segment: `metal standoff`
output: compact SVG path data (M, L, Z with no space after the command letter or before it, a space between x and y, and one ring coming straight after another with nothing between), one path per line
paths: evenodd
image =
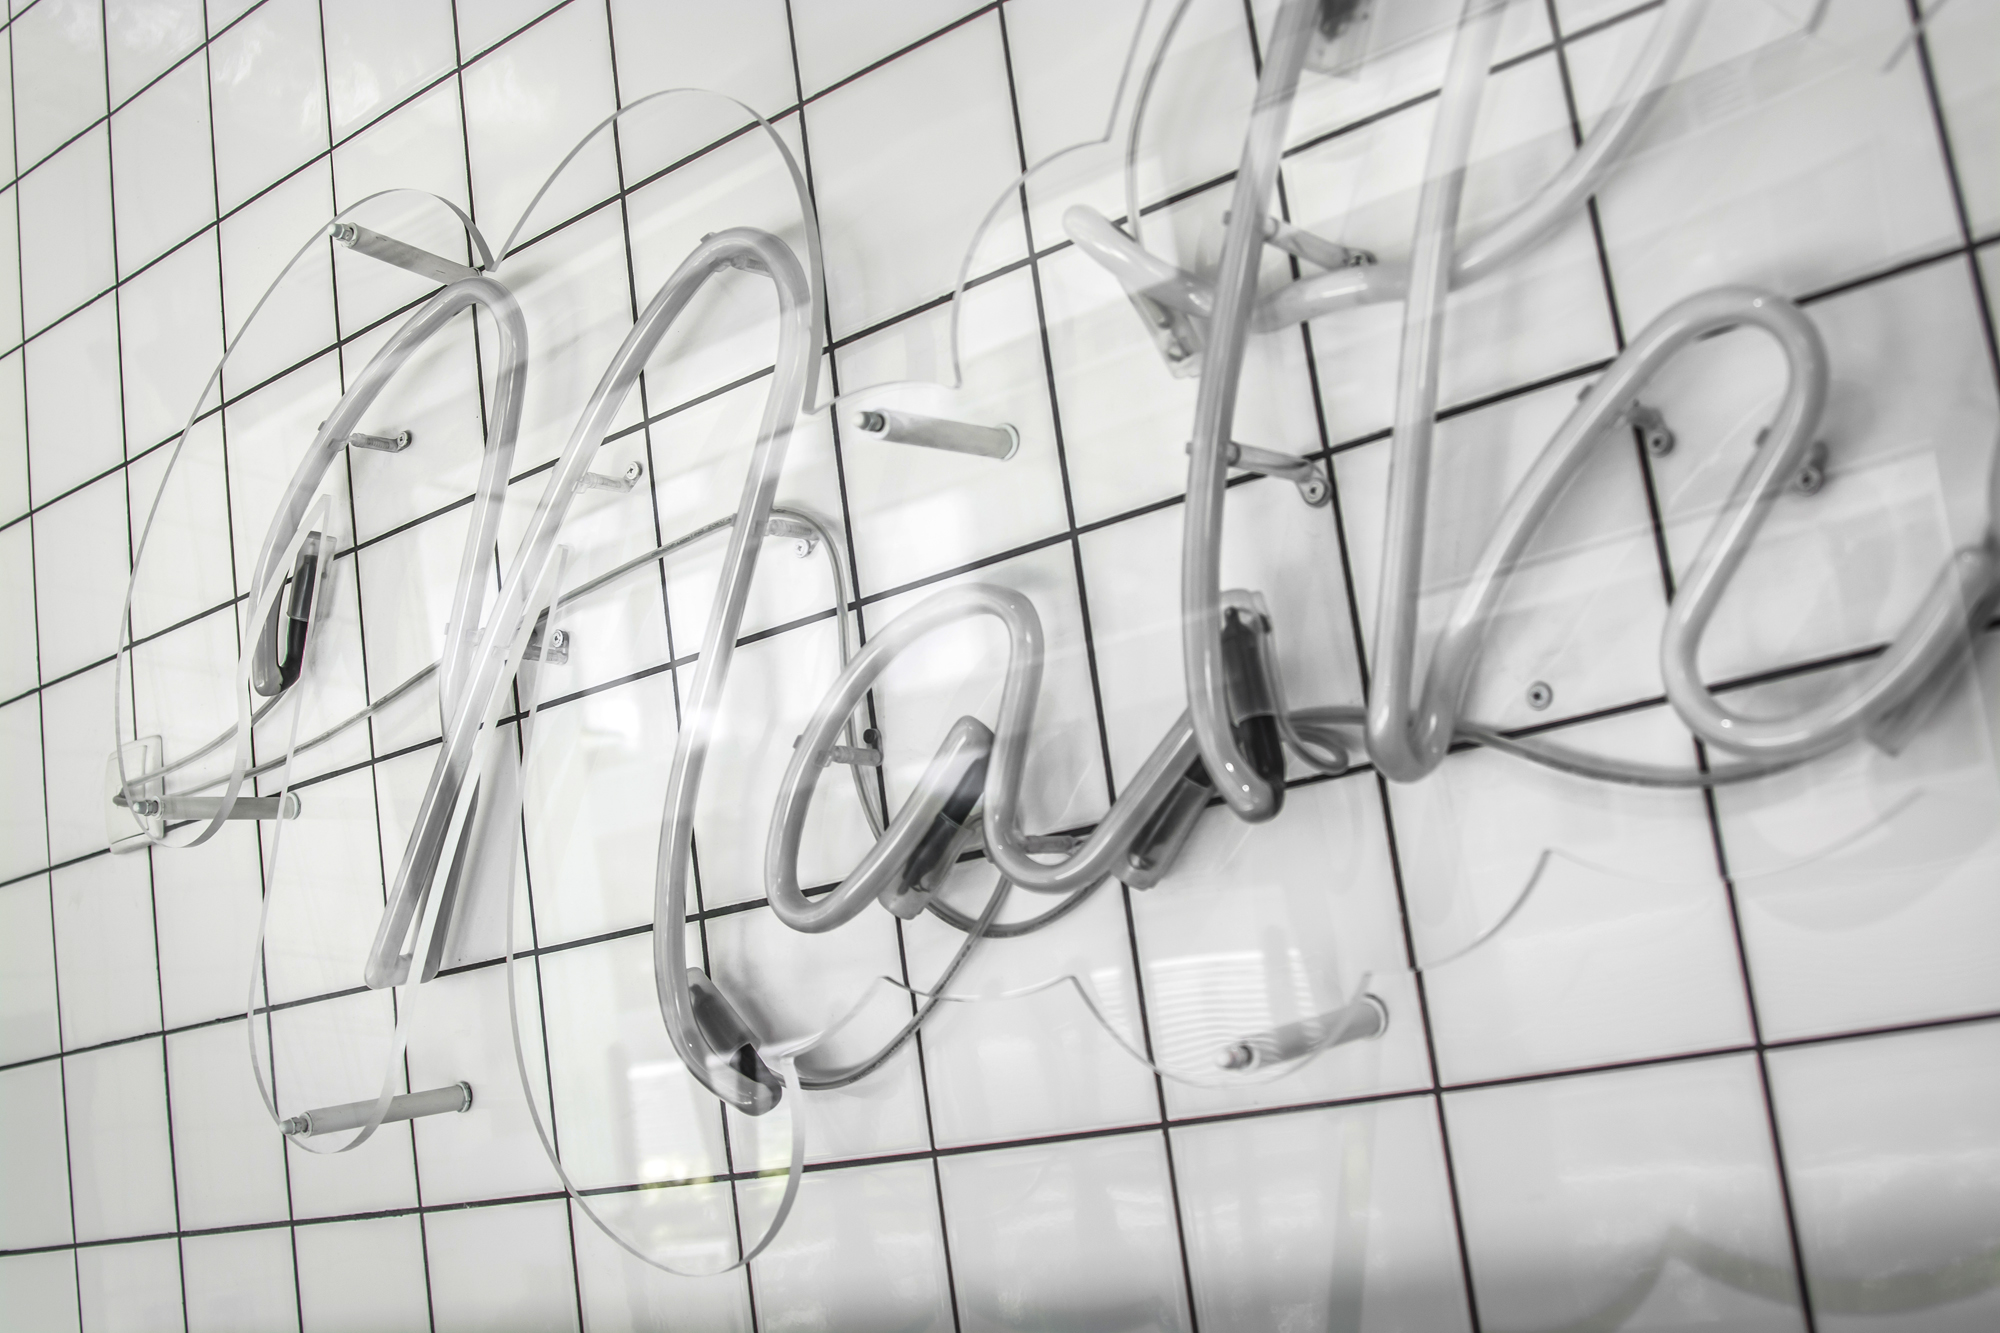
M1228 1045L1217 1052L1216 1063L1222 1069L1243 1072L1296 1059L1333 1047L1380 1036L1388 1026L1388 1006L1374 994L1364 994L1351 1003L1313 1018L1287 1024Z
M579 490L590 490L630 493L644 474L644 463L635 459L619 476L614 477L587 471L581 474L577 484Z
M544 642L544 631L546 624L545 620L537 624L523 650L522 655L524 661L542 661L554 665L566 665L569 658L570 637L566 630L558 629L548 634Z
M1636 401L1626 414L1628 422L1637 432L1648 455L1661 458L1672 452L1676 443L1676 438L1660 409Z
M213 820L223 808L223 797L173 796L126 798L122 793L112 797L114 805L130 808L136 815L173 820ZM223 817L232 820L297 819L303 806L297 792L287 792L281 797L238 797Z
M462 1081L445 1087L392 1097L380 1123L396 1122L434 1115L468 1111L473 1103L473 1091L469 1083ZM377 1102L370 1100L305 1111L281 1121L281 1131L288 1136L312 1136L359 1128L372 1118Z
M393 435L387 436L357 433L349 435L344 442L348 447L390 453L399 453L407 449L413 441L413 432L402 430Z
M766 528L767 534L772 537L791 538L794 543L794 554L800 558L809 557L817 548L819 540L818 534L811 524L797 520L774 515L768 522Z
M1829 447L1822 439L1809 445L1797 469L1785 484L1785 489L1796 494L1810 497L1817 494L1825 486L1829 456ZM1760 428L1753 444L1761 448L1769 438L1770 427Z
M1232 441L1226 448L1225 458L1228 465L1260 475L1289 480L1297 487L1304 502L1313 507L1324 506L1330 499L1330 489L1324 469L1317 461L1253 447Z
M907 444L1004 460L1012 458L1019 448L1019 433L1012 424L1003 423L995 428L883 409L857 411L854 417L855 428L862 433L886 442Z
M334 224L331 233L332 239L349 249L438 282L448 284L477 275L477 270L350 222Z

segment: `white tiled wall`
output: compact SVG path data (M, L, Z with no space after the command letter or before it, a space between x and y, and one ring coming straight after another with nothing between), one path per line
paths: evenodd
M18 0L0 35L12 130L0 138L0 1112L0 1330L953 1329L1992 1328L2000 1228L2000 638L1979 636L1971 671L1900 754L1858 748L1714 797L1597 786L1471 749L1419 785L1300 777L1279 820L1253 829L1211 811L1177 874L1144 894L1112 884L1045 933L982 945L954 989L985 998L1074 974L1125 1040L1184 1067L1221 1016L1292 1018L1368 984L1391 1008L1389 1033L1271 1083L1223 1089L1161 1080L1130 1059L1069 992L946 1008L913 1046L852 1091L805 1096L811 1164L789 1229L745 1273L677 1280L632 1262L569 1205L537 1146L514 1068L497 904L488 903L465 965L422 990L402 1078L475 1084L471 1113L387 1128L348 1157L288 1151L258 1108L241 1015L268 845L243 824L196 850L107 857L101 806L117 609L172 438L220 349L288 258L338 207L409 185L464 207L497 247L557 159L622 100L705 84L761 109L807 167L825 238L834 387L944 376L950 290L976 224L1002 198L960 312L964 411L1019 427L1013 461L912 455L807 421L780 494L836 523L869 627L956 581L1002 582L1034 599L1050 644L1024 806L1037 829L1089 825L1181 708L1176 582L1192 381L1169 379L1114 283L1066 243L1057 218L1077 198L1122 212L1115 175L1016 178L1026 164L1100 131L1139 0L209 0ZM1832 348L1831 484L1782 503L1712 634L1706 665L1779 709L1837 690L1897 624L1946 551L1978 534L1997 424L1993 284L2000 281L2000 4L1955 0L1899 62L1907 0L1831 0L1817 37L1787 41L1806 0L1716 0L1669 110L1592 206L1526 262L1452 299L1429 570L1440 599L1471 566L1507 493L1588 379L1667 304L1718 282L1757 282L1802 300ZM528 1071L576 1178L613 1222L670 1262L719 1267L775 1207L785 1126L723 1114L679 1069L657 1015L650 960L652 860L679 699L720 565L711 545L577 609L527 780L519 982ZM1612 452L1586 470L1503 613L1471 711L1605 753L1685 766L1697 755L1657 684L1664 587L1686 566L1778 387L1765 351L1734 335L1693 348L1649 390L1680 437L1667 458ZM248 337L174 475L133 604L138 729L195 738L226 724L241 588L297 448L427 285L321 245ZM769 148L713 103L681 102L584 151L499 270L526 310L534 359L503 550L631 318L702 233L746 222L800 235ZM961 937L871 911L830 937L785 930L759 896L765 812L795 735L837 665L825 567L767 550L698 822L700 951L768 1035L811 1032L886 975L932 985ZM1258 340L1245 377L1239 435L1331 462L1336 504L1311 511L1280 481L1230 491L1224 578L1270 599L1293 704L1359 700L1375 613L1398 313L1382 306ZM299 761L309 817L288 828L268 966L277 1079L289 1106L361 1096L393 1011L355 975L437 745L436 709L420 700ZM353 520L307 728L375 699L437 654L491 383L491 328L461 323L379 402L420 444L403 456L353 455L338 486ZM729 511L764 394L770 302L749 282L708 292L667 343L595 467L647 466L637 495L585 495L565 531L581 578ZM1605 105L1658 15L1628 0L1515 0L1482 121L1465 225L1496 217L1553 169ZM1392 258L1405 253L1440 69L1432 51L1302 91L1283 179L1290 217ZM1154 247L1212 263L1269 0L1195 0L1152 110L1141 186ZM899 660L877 692L894 801L953 716L993 708L997 641L970 625ZM825 783L802 873L833 881L866 845L852 795ZM362 219L429 247L463 246L436 215L390 201Z

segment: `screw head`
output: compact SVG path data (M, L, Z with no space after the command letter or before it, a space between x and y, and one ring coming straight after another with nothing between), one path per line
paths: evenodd
M1823 488L1826 478L1824 466L1817 462L1803 466L1794 479L1794 488L1800 493L1807 496L1815 495Z
M1300 485L1301 496L1308 505L1317 506L1325 503L1329 496L1329 489L1325 477L1317 472Z
M1544 681L1536 681L1531 684L1527 691L1526 698L1530 707L1538 711L1545 710L1551 706L1554 696L1552 687Z
M629 482L635 484L644 474L644 466L642 461L634 460L624 471L623 476Z
M568 640L567 631L558 629L552 632L547 639L549 647L552 651L560 652L566 649Z

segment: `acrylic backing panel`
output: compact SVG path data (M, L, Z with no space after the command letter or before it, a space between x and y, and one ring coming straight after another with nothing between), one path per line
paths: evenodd
M419 351L364 424L412 431L405 453L349 451L333 473L343 524L301 736L375 703L371 722L297 759L298 822L231 825L199 849L105 852L112 697L175 757L234 717L230 675L262 533L300 448L431 286L326 242L286 277L167 476L171 446L209 368L299 244L375 191L414 186L462 208L497 245L591 125L656 91L700 85L754 106L800 164L825 243L823 401L795 433L776 503L825 519L864 634L951 586L1000 584L1034 603L1047 644L1021 817L1038 834L1096 824L1184 705L1178 580L1195 380L1173 376L1124 293L1064 227L1072 205L1125 213L1117 144L1023 171L1103 132L1134 30L1171 8L1132 0L458 0L35 0L8 17L0 261L0 697L0 1329L1471 1329L1560 1328L1989 1329L2000 1317L2000 767L2000 636L1982 626L1954 683L1899 746L1851 745L1776 778L1703 792L1611 787L1468 746L1419 783L1293 770L1283 814L1254 826L1213 808L1159 886L1106 884L1045 932L983 943L922 1035L853 1089L800 1094L769 1119L717 1108L673 1052L653 993L652 883L668 767L724 556L718 537L566 610L524 761L519 879L482 898L412 1014L358 973L445 730L433 704L384 699L439 655L499 380L495 320L462 316ZM1421 620L1437 629L1519 480L1585 389L1663 310L1719 283L1755 284L1799 303L1829 351L1824 483L1784 494L1710 628L1701 667L1754 713L1818 705L1870 668L1948 553L1981 533L2000 413L1992 293L2000 277L2000 4L1902 0L1716 0L1653 124L1583 209L1524 260L1449 300ZM1646 388L1674 443L1606 450L1581 473L1500 606L1467 714L1595 754L1682 768L1706 760L1660 687L1662 622L1784 385L1779 360L1742 328L1695 343ZM871 909L827 936L788 930L762 893L765 823L794 745L842 661L828 549L764 549L697 808L689 949L773 1039L811 1033L864 997L857 1051L908 1017L906 986L940 986L962 935ZM534 359L497 543L511 552L600 373L651 296L708 232L757 225L806 253L794 182L764 133L719 100L664 99L585 148L533 209L498 273L519 298ZM1338 311L1251 341L1236 424L1242 443L1324 461L1332 502L1312 507L1284 477L1240 475L1226 493L1222 585L1264 595L1291 705L1355 704L1368 687L1389 523L1395 303ZM739 273L705 288L654 356L589 466L637 486L581 491L563 531L570 586L729 513L773 373L770 283ZM1621 0L1514 0L1502 14L1464 190L1467 232L1507 213L1606 116L1665 9ZM1278 212L1390 263L1408 257L1446 48L1416 41L1340 78L1305 76L1278 171ZM1276 3L1193 0L1150 94L1133 186L1153 250L1211 271ZM394 1090L473 1084L467 1113L394 1124L338 1158L290 1150L258 1104L243 1014L262 893L276 884L258 1036L287 1105L370 1097L399 1015L410 1022ZM896 659L874 699L892 811L958 714L993 716L1005 639L967 623ZM1276 1080L1230 1084L1204 1069L1217 1022L1307 1018L1365 987L1388 1007L1389 1028ZM693 1269L729 1264L778 1208L794 1110L809 1128L807 1166L790 1223L748 1267L711 1279L670 1278L630 1260L566 1196L537 1144L525 1081L597 1212L654 1254ZM1017 431L1008 460L896 447L856 427L850 408L939 403ZM831 885L870 845L861 801L830 772L807 819L799 881ZM446 211L390 197L359 220L462 262L474 257ZM112 660L133 551L168 477L133 599L129 673ZM992 872L969 865L951 892L975 911ZM507 1029L510 910L522 1062ZM1309 271L1272 249L1267 288Z

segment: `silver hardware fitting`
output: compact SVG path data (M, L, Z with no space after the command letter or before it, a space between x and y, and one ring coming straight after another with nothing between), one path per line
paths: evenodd
M614 477L592 472L585 472L578 481L578 489L626 493L633 491L644 473L644 463L635 459L620 476Z
M1657 408L1635 400L1621 416L1620 420L1638 432L1641 443L1649 456L1663 457L1673 452L1677 441L1662 412ZM1578 392L1579 403L1586 398L1594 384L1585 384Z
M1293 482L1305 504L1314 507L1324 506L1330 499L1330 487L1325 469L1318 461L1256 448L1231 441L1225 457L1228 465L1259 475L1281 478Z
M1308 230L1297 227L1268 214L1263 220L1263 239L1265 243L1325 270L1372 265L1379 261L1373 252L1329 241ZM1226 226L1231 221L1231 212L1225 211L1222 218Z
M381 1119L383 1124L447 1113L463 1113L473 1105L473 1089L469 1083L462 1081L445 1087L392 1097ZM288 1136L311 1136L359 1128L372 1118L378 1101L370 1100L310 1110L280 1121L281 1131Z
M1216 1065L1223 1070L1243 1072L1304 1057L1325 1049L1382 1036L1390 1021L1387 1005L1373 993L1365 993L1357 999L1337 1009L1308 1020L1290 1023L1222 1047L1216 1054Z
M830 746L824 765L845 764L867 767L880 767L883 761L880 731L874 728L866 728L860 737L864 744L859 747L837 744ZM793 749L803 738L802 734L794 738Z
M330 233L334 241L356 252L435 281L447 284L478 276L477 270L350 222L334 224Z
M1676 444L1676 437L1667 424L1663 414L1657 408L1635 402L1626 414L1626 419L1632 428L1638 432L1642 445L1649 456L1664 457L1672 452Z
M855 412L852 423L858 432L889 443L900 443L1003 460L1011 459L1018 451L1020 438L1014 425L983 426L885 409L872 409Z
M523 661L542 661L552 665L566 665L569 659L570 638L568 631L559 628L548 634L545 644L542 625L531 632L530 640L523 650Z
M346 447L389 453L399 453L409 448L413 441L413 433L406 429L389 436L356 433L348 436L343 443Z
M810 557L816 549L819 541L818 533L811 525L794 519L774 516L768 520L766 531L768 536L793 539L794 554L800 558Z
M1814 496L1822 490L1828 478L1829 446L1823 441L1815 441L1808 449L1799 469L1786 483L1786 490L1807 497ZM1765 427L1759 430L1754 442L1757 447L1762 447L1768 439L1771 428Z
M1546 710L1552 705L1554 697L1553 689L1547 682L1535 681L1529 687L1526 693L1526 700L1530 707L1538 711Z
M223 797L173 796L126 798L122 793L112 796L113 805L128 808L141 817L174 820L213 820L223 805ZM297 792L287 792L281 797L238 797L230 807L226 818L230 820L256 820L297 819L303 806Z

